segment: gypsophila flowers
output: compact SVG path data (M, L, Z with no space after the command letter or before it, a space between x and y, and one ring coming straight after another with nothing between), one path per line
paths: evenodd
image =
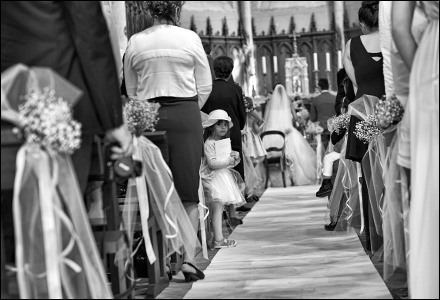
M356 124L354 133L356 137L362 141L366 144L372 141L378 135L383 133L383 129L379 126L378 122L377 117L373 115L368 115L370 116L367 116L366 120L359 122Z
M80 147L81 141L81 124L72 119L72 113L69 105L64 99L55 96L55 91L45 87L42 92L38 90L33 90L24 97L24 103L19 106L19 119L23 127L24 135L28 143L46 147L51 149L57 153L71 154Z
M123 111L125 120L126 120L129 130L137 136L140 136L143 132L147 130L151 131L155 131L155 126L158 121L157 116L160 105L157 103L151 103L144 101L131 100L126 103Z
M390 98L383 100L376 104L375 110L375 114L377 117L379 126L383 129L387 129L390 126L396 124L402 120L404 112L404 108L394 94Z
M348 128L350 121L350 115L346 113L333 117L333 121L332 123L334 130L337 134L340 134L340 131Z

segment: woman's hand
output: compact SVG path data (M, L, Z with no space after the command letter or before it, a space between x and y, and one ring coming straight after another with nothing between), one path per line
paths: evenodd
M230 156L232 157L227 158L229 159L229 164L230 166L234 166L235 165L235 161L234 157Z

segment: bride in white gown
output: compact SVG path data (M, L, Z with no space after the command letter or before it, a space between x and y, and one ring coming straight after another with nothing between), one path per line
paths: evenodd
M286 146L285 151L289 166L288 173L291 177L295 185L302 185L315 184L317 180L316 168L316 155L314 151L298 130L293 127L293 116L291 110L291 103L287 95L286 90L283 85L279 84L275 87L272 97L267 106L264 118L266 120L262 131L277 130L286 133ZM272 146L277 147L281 146L282 140L281 136L271 135L264 137L263 143L266 149ZM278 152L269 152L267 157L272 157L282 155Z

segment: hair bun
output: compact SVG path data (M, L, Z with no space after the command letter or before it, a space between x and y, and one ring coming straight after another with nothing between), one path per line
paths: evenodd
M362 7L364 8L368 8L373 10L374 11L378 10L379 8L379 1L363 1L362 3Z

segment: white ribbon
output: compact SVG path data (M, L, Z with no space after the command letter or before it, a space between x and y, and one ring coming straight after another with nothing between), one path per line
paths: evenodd
M202 182L201 179L201 175L199 178L199 190L198 188L199 203L198 207L199 213L199 217L201 232L203 258L208 259L207 245L206 236L206 230L205 221L207 218L209 214L209 210L207 206L206 206ZM206 208L207 213L205 217L205 210Z
M171 186L167 194L167 195L164 206L165 219L175 231L175 234L170 235L166 235L165 237L170 239L175 238L178 236L179 230L177 226L166 213L166 208L170 201L172 195L175 189L174 183L171 170L163 158L162 154L159 148L157 147L152 148L155 149L158 153L157 157L159 158L159 162L166 170L171 180Z
M150 264L153 264L156 260L156 256L154 252L149 234L148 220L149 216L149 203L147 186L146 185L145 172L144 167L142 171L143 175L135 178L136 183L136 187L139 205L141 218L142 227L142 231L144 239L146 251ZM134 136L134 151L133 158L136 159L141 160L142 158L141 150L139 146L138 138Z

